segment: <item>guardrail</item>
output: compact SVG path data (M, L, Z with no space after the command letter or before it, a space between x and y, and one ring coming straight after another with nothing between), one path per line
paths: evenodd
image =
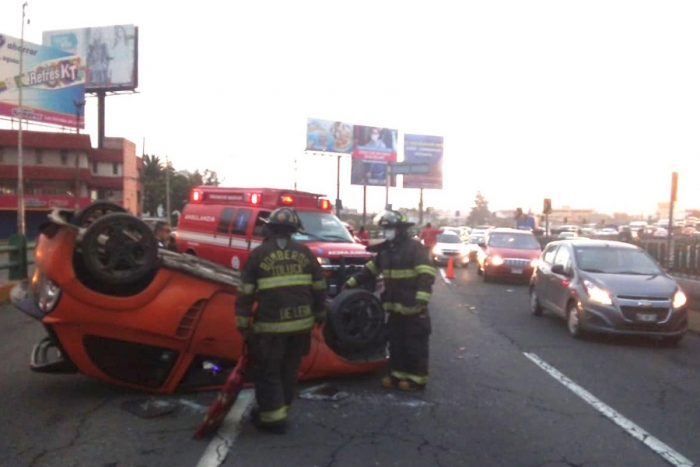
M0 270L9 270L9 281L27 279L28 265L34 264L34 255L28 256L29 250L34 250L36 246L35 242L28 242L25 236L15 234L10 237L7 245L0 246L0 254L8 254L9 261L0 263Z

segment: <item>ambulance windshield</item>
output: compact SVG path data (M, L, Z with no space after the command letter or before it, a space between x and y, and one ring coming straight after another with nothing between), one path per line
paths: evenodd
M353 239L348 231L337 217L331 213L321 212L297 211L303 226L303 231L293 236L297 241L320 241L331 242L354 243Z

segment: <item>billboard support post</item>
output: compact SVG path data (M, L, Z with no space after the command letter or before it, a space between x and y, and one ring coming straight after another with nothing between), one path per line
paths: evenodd
M419 208L419 225L423 225L423 188L420 188Z
M96 92L98 100L98 148L102 149L104 148L105 126L105 104L106 90L98 90Z
M363 186L363 207L362 224L364 228L366 225L367 203L366 205L367 197L367 186L365 183Z
M385 207L389 206L389 191L391 179L393 172L393 168L391 163L387 163L386 182L385 206Z
M24 236L26 232L24 196L23 161L23 131L22 127L23 107L23 85L24 87L23 72L24 40L25 10L28 2L24 2L22 9L22 26L21 31L19 69L20 74L19 91L19 113L18 150L18 185L17 189L18 205L18 234Z
M339 204L340 196L340 171L341 155L337 155L337 181L336 202L336 216L340 216L340 202Z

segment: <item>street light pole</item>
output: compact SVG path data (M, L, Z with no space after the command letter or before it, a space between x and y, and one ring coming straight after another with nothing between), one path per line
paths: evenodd
M170 157L166 156L166 219L169 226L171 224L170 203L170 167L169 158Z
M22 127L23 113L23 66L24 42L25 10L28 4L25 1L22 7L22 23L20 49L20 55L19 82L17 83L19 87L19 116L18 147L18 185L17 189L18 203L18 233L23 236L26 234L25 214L24 191L23 168L23 131Z

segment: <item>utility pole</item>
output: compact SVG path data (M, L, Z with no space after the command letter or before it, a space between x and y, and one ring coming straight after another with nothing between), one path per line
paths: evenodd
M420 188L419 210L419 226L423 225L423 188Z
M336 209L336 216L340 216L340 204L341 206L340 197L340 172L341 156L340 153L337 157L337 182L336 203L335 202ZM295 185L295 190L296 188L296 183Z
M23 131L22 127L23 111L23 92L24 82L23 71L24 40L25 10L28 4L25 1L22 7L22 26L21 31L20 54L19 82L17 83L19 87L19 116L18 147L18 185L17 189L18 205L18 234L24 236L26 233L25 214L24 191L23 164Z
M674 205L677 200L678 172L673 172L672 176L671 193L669 209L669 221L667 241L666 256L666 267L671 268L673 263L672 248L673 245L672 240L674 217Z
M170 175L169 177L170 169L170 165L168 156L166 156L166 217L168 225L172 224L171 223L170 206Z

